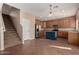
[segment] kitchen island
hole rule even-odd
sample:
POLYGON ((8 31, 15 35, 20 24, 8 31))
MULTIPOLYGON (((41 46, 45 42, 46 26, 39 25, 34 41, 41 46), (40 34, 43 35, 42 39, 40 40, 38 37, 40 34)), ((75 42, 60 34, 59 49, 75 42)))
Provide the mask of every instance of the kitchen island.
MULTIPOLYGON (((68 28, 59 28, 58 31, 58 35, 57 36, 61 38, 66 38, 67 40, 68 36, 68 32, 71 31, 75 30, 76 29, 68 28)), ((44 28, 46 29, 42 29, 40 32, 40 37, 45 38, 44 36, 46 31, 52 31, 54 29, 52 28, 44 28)))
MULTIPOLYGON (((68 40, 68 43, 76 45, 79 45, 79 31, 71 28, 59 28, 58 35, 58 39, 59 37, 64 38, 68 40)), ((40 31, 41 35, 40 33, 41 36, 40 39, 41 37, 45 39, 45 32, 48 31, 52 31, 52 29, 48 28, 50 29, 42 29, 44 30, 40 31)))

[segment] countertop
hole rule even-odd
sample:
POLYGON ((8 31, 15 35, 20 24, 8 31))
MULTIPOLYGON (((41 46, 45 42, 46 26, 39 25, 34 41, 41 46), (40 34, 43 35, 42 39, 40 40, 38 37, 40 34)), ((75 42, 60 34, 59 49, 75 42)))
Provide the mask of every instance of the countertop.
MULTIPOLYGON (((79 33, 79 30, 77 30, 73 28, 60 28, 57 30, 61 31, 70 32, 79 33)), ((44 29, 39 30, 41 31, 52 31, 54 29, 52 28, 48 28, 44 29)))
POLYGON ((59 31, 63 31, 70 32, 79 33, 79 30, 73 29, 66 28, 64 29, 59 29, 59 31))

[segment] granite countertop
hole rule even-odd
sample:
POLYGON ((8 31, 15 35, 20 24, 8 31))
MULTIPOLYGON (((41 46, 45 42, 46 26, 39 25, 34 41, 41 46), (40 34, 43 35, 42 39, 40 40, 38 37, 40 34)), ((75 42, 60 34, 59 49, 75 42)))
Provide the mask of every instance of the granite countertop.
POLYGON ((59 29, 59 31, 63 31, 70 32, 79 33, 79 31, 75 29, 71 29, 70 27, 70 29, 66 28, 67 29, 59 29))
POLYGON ((79 33, 79 31, 77 30, 72 30, 70 31, 69 32, 79 33))
MULTIPOLYGON (((79 33, 79 31, 73 28, 59 28, 59 32, 60 31, 70 32, 79 33)), ((53 28, 48 28, 40 30, 41 31, 52 31, 53 28)))

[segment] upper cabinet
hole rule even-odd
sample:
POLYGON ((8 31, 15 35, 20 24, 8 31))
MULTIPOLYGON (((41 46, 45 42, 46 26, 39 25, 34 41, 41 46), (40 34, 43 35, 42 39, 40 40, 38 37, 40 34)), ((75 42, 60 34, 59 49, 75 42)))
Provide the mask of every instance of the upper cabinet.
POLYGON ((58 25, 59 28, 76 28, 76 16, 70 16, 72 17, 67 17, 60 19, 53 20, 45 21, 36 20, 36 24, 40 25, 42 29, 43 28, 52 28, 54 24, 55 25, 58 25))
POLYGON ((46 22, 45 21, 41 21, 41 26, 42 28, 46 28, 46 22))
POLYGON ((76 17, 74 16, 70 17, 68 17, 60 19, 54 20, 46 21, 46 27, 49 28, 50 28, 54 25, 58 25, 59 28, 76 28, 76 17))
POLYGON ((36 24, 41 26, 41 28, 46 28, 46 21, 44 21, 36 20, 35 22, 36 24))

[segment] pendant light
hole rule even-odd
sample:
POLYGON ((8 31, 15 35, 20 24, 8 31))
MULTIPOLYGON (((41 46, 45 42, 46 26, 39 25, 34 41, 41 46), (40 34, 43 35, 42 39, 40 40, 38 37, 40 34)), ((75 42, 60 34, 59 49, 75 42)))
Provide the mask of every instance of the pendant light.
POLYGON ((52 15, 52 4, 49 5, 50 9, 49 8, 50 11, 48 16, 51 17, 52 15))

